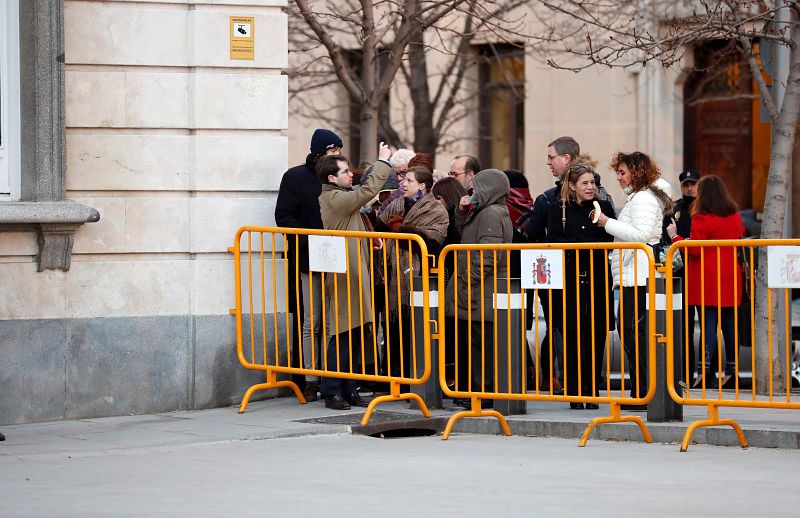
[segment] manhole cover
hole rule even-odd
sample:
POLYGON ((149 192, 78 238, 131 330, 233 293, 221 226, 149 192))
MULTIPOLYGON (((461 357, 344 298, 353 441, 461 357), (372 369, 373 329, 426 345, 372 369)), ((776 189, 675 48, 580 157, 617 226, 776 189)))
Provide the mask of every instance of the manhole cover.
POLYGON ((298 420, 296 422, 321 424, 346 425, 350 427, 353 434, 377 437, 389 438, 410 437, 430 435, 443 431, 446 424, 446 419, 441 417, 426 418, 418 414, 411 414, 377 410, 372 415, 370 421, 367 425, 361 425, 362 413, 351 413, 298 420))

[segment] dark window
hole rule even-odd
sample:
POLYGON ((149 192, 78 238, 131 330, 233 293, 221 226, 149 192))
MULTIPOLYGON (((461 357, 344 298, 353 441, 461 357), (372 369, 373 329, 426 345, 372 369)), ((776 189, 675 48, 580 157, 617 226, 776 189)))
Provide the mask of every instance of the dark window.
POLYGON ((503 170, 510 169, 524 170, 524 86, 525 82, 524 63, 524 49, 516 45, 504 44, 491 44, 477 47, 479 59, 479 124, 478 133, 480 158, 485 167, 491 167, 503 170))

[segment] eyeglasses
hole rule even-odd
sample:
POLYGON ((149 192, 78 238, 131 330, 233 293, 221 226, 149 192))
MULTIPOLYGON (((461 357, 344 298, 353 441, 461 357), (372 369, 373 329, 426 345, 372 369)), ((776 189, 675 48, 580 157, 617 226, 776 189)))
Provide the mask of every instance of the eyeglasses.
POLYGON ((408 170, 406 169, 402 170, 396 170, 396 174, 399 179, 401 179, 405 178, 406 175, 408 170))
POLYGON ((467 174, 464 172, 452 171, 452 170, 448 173, 450 177, 458 178, 457 177, 467 174))
POLYGON ((560 154, 552 155, 547 155, 547 161, 548 163, 553 161, 556 157, 561 156, 567 154, 565 153, 558 153, 560 154))

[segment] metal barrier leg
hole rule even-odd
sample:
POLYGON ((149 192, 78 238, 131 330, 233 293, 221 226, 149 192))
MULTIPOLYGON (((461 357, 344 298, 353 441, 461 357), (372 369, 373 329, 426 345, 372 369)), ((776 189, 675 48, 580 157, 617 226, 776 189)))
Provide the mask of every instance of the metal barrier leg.
POLYGON ((504 436, 510 436, 511 432, 506 420, 502 414, 495 410, 481 410, 481 399, 476 397, 471 400, 472 406, 472 410, 458 412, 450 417, 444 430, 442 439, 447 440, 452 432, 453 427, 458 420, 464 417, 493 417, 497 418, 503 430, 504 436))
POLYGON ((267 381, 264 383, 253 385, 246 391, 244 395, 238 411, 240 414, 245 412, 250 398, 255 391, 262 390, 284 387, 288 387, 292 389, 301 404, 306 404, 307 402, 302 392, 299 388, 297 384, 289 380, 277 381, 277 376, 276 372, 271 370, 266 372, 267 381))
POLYGON ((696 429, 701 427, 722 426, 731 426, 734 430, 741 446, 744 450, 749 447, 744 433, 741 427, 735 420, 729 419, 719 419, 718 405, 708 405, 708 419, 694 422, 688 428, 684 435, 680 450, 682 452, 686 452, 693 434, 696 429))
POLYGON ((578 447, 584 447, 594 427, 600 424, 627 422, 635 422, 639 427, 646 443, 652 443, 652 438, 644 422, 640 417, 627 415, 623 416, 620 413, 620 403, 610 402, 611 415, 593 419, 587 426, 583 433, 578 447))
POLYGON ((374 411, 378 404, 391 401, 412 400, 416 402, 425 417, 430 417, 430 413, 423 399, 418 394, 412 393, 400 393, 400 386, 397 382, 393 381, 390 384, 390 395, 375 397, 369 404, 361 421, 361 425, 367 425, 374 411))

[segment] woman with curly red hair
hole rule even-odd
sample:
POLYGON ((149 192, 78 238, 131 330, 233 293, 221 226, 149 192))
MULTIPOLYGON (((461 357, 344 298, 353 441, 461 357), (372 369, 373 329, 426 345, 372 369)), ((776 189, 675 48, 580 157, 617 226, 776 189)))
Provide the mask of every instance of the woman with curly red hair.
MULTIPOLYGON (((656 245, 661 239, 664 212, 672 209, 669 184, 660 179, 660 171, 650 157, 643 153, 636 151, 629 154, 620 152, 613 157, 610 167, 615 171, 620 186, 627 195, 625 204, 616 219, 601 214, 597 224, 614 237, 616 242, 636 242, 656 245)), ((642 250, 621 249, 611 252, 611 266, 614 288, 620 288, 620 304, 618 314, 620 337, 625 353, 632 382, 631 397, 642 398, 647 394, 647 350, 646 289, 648 278, 648 262, 646 253, 642 250)), ((630 405, 628 409, 645 410, 645 405, 630 405)))

